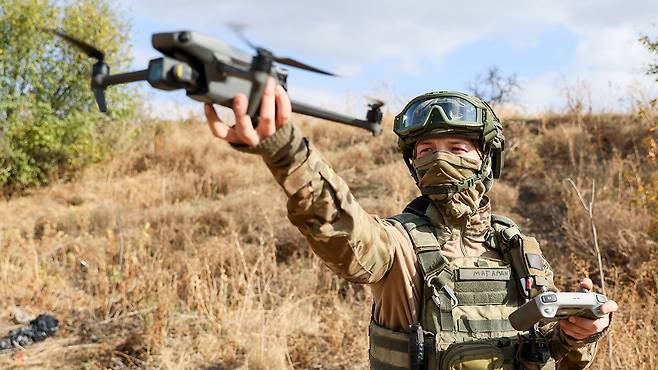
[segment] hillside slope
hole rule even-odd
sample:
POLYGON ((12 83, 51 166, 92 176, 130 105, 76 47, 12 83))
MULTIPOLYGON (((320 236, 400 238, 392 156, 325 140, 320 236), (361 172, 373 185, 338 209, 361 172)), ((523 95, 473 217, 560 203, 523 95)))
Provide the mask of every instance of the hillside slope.
MULTIPOLYGON (((285 196, 258 158, 233 151, 228 145, 213 139, 201 122, 172 123, 154 123, 120 150, 113 159, 84 173, 76 182, 56 184, 0 202, 0 334, 14 327, 11 316, 15 306, 30 314, 50 312, 62 321, 57 336, 19 351, 0 354, 0 368, 53 368, 286 369, 355 369, 367 367, 367 328, 370 312, 369 290, 334 276, 308 249, 304 238, 286 219, 285 196)), ((503 179, 496 183, 491 194, 494 211, 513 217, 526 233, 537 236, 558 277, 558 287, 572 290, 578 277, 588 275, 600 286, 590 222, 568 179, 572 180, 588 203, 594 186, 593 212, 606 273, 606 293, 620 303, 621 310, 614 318, 611 355, 602 342, 595 369, 609 368, 610 358, 618 368, 658 369, 657 299, 658 169, 656 162, 656 116, 644 114, 556 115, 530 121, 509 119, 505 124, 508 148, 503 179)), ((301 122, 304 131, 346 181, 361 204, 370 212, 382 216, 398 213, 418 192, 399 156, 388 119, 383 137, 373 138, 363 131, 317 120, 301 122)))

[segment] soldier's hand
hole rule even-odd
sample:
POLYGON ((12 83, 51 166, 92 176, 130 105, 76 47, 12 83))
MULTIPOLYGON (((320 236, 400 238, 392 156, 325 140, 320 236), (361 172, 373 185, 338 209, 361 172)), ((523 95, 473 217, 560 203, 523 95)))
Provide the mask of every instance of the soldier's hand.
MULTIPOLYGON (((600 311, 606 315, 604 317, 594 320, 589 319, 577 316, 571 316, 566 319, 560 320, 560 329, 566 334, 578 340, 584 339, 604 330, 610 323, 609 313, 614 312, 618 310, 618 306, 616 302, 612 300, 609 300, 600 307, 600 311)), ((590 290, 594 287, 591 279, 585 278, 581 280, 579 285, 581 290, 590 290)))
POLYGON ((212 104, 206 103, 204 107, 205 114, 212 134, 216 137, 235 144, 244 144, 252 147, 258 145, 260 142, 273 135, 277 129, 283 126, 288 120, 291 114, 291 103, 285 90, 270 76, 266 83, 260 105, 259 118, 257 128, 253 128, 252 121, 247 112, 248 101, 247 96, 243 94, 239 94, 234 97, 233 102, 232 109, 235 116, 235 125, 230 127, 220 120, 212 104))

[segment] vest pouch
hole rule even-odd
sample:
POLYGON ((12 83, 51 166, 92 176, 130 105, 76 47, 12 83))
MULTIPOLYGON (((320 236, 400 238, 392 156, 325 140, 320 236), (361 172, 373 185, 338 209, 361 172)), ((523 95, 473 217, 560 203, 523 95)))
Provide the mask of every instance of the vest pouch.
POLYGON ((513 370, 513 363, 505 363, 505 358, 503 352, 496 345, 487 343, 478 343, 469 342, 465 343, 458 343, 451 345, 448 349, 443 352, 440 364, 440 370, 513 370))

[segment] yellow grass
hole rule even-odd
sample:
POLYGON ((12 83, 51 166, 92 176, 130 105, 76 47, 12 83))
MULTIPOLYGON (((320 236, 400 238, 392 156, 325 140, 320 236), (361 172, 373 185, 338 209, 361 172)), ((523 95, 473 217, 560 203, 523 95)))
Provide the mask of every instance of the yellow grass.
MULTIPOLYGON (((309 250, 301 234, 287 222, 284 196, 259 158, 235 152, 228 145, 212 138, 200 122, 150 125, 139 137, 126 140, 113 159, 84 173, 76 182, 59 183, 0 202, 0 336, 13 327, 10 316, 13 306, 32 314, 49 312, 62 321, 57 336, 19 351, 0 354, 0 368, 61 368, 80 369, 127 368, 198 369, 362 369, 367 367, 367 327, 371 305, 368 289, 336 278, 309 250)), ((506 129, 509 152, 504 178, 497 182, 491 195, 496 211, 514 217, 527 233, 538 236, 563 288, 572 288, 579 275, 588 274, 597 282, 597 271, 588 220, 566 179, 571 177, 588 198, 592 180, 596 182, 595 214, 605 266, 607 294, 618 301, 622 309, 614 318, 612 359, 618 369, 658 369, 656 228, 655 187, 658 175, 650 144, 656 119, 632 115, 546 116, 532 122, 510 119, 506 129)), ((321 121, 302 122, 303 130, 351 186, 364 208, 383 217, 397 213, 418 193, 398 155, 388 119, 383 137, 372 138, 366 132, 321 121)), ((606 340, 602 343, 594 369, 610 368, 606 340)))

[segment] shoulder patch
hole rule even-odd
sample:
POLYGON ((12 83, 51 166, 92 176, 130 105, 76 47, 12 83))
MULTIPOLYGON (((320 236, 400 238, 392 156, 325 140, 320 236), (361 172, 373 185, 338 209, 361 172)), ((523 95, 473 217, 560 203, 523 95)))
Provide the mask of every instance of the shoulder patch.
POLYGON ((528 263, 529 267, 539 270, 545 271, 548 267, 548 263, 545 259, 541 254, 531 253, 527 253, 526 255, 526 259, 528 263))

